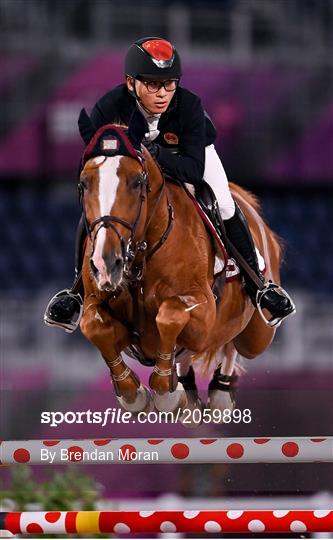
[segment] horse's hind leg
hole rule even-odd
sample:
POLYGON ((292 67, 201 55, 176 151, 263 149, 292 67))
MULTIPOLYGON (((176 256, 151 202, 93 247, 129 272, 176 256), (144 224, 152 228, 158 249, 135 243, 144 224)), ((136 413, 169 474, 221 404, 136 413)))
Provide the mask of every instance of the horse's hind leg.
POLYGON ((190 351, 186 351, 176 359, 177 365, 176 363, 178 377, 178 381, 183 385, 186 395, 187 400, 186 413, 180 419, 184 426, 190 428, 199 426, 202 422, 202 413, 204 406, 199 394, 195 379, 195 373, 192 364, 193 353, 190 351), (200 412, 200 414, 195 414, 194 412, 197 408, 200 412), (187 410, 191 411, 191 414, 187 414, 187 410))
POLYGON ((271 343, 274 337, 276 329, 269 327, 263 320, 256 309, 251 319, 243 332, 234 338, 233 342, 240 355, 246 358, 251 359, 263 353, 271 343))
POLYGON ((175 356, 174 351, 177 339, 179 335, 190 319, 190 314, 185 305, 179 297, 173 297, 166 300, 161 304, 156 318, 156 322, 160 337, 159 351, 157 351, 156 364, 150 378, 149 383, 154 392, 154 402, 157 409, 164 411, 173 411, 181 407, 184 407, 187 401, 185 392, 183 386, 178 380, 175 365, 175 356))
POLYGON ((235 385, 237 380, 237 376, 235 370, 235 364, 237 355, 237 351, 232 342, 225 345, 217 354, 222 354, 222 361, 218 365, 214 372, 214 375, 209 385, 208 394, 208 404, 211 410, 218 410, 221 423, 223 422, 223 415, 224 411, 232 411, 235 405, 235 385))
POLYGON ((128 336, 127 329, 119 322, 111 318, 108 312, 93 298, 88 298, 84 306, 84 313, 80 325, 82 332, 88 340, 100 350, 102 356, 110 370, 111 379, 115 390, 116 396, 121 406, 126 410, 134 413, 146 410, 150 407, 151 399, 150 392, 140 381, 136 374, 127 366, 120 353, 128 344, 128 336))

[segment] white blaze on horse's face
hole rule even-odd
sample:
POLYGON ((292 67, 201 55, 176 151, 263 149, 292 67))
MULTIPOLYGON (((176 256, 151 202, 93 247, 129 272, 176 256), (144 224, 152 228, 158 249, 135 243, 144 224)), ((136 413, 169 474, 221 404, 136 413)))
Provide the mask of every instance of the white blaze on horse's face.
MULTIPOLYGON (((122 279, 123 270, 121 248, 121 244, 117 245, 116 250, 105 261, 105 245, 107 230, 104 226, 99 228, 95 241, 95 247, 92 256, 92 262, 96 270, 95 277, 99 290, 114 290, 118 286, 122 279), (121 258, 121 264, 118 263, 121 258)), ((102 163, 98 166, 99 178, 99 190, 98 194, 99 208, 99 216, 106 216, 111 215, 117 192, 119 181, 118 172, 121 156, 115 156, 111 158, 99 157, 95 159, 96 164, 102 163)))

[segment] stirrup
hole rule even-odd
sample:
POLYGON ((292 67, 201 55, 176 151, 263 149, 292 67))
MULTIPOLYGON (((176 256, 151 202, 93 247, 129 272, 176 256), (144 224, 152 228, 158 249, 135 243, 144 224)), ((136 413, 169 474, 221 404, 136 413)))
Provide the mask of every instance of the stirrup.
POLYGON ((270 282, 265 283, 263 288, 257 291, 255 300, 257 309, 258 309, 259 313, 266 325, 277 328, 281 325, 282 321, 288 317, 296 312, 296 308, 294 303, 289 294, 279 285, 272 283, 274 282, 268 281, 270 282), (262 300, 266 293, 271 289, 275 289, 280 295, 285 297, 289 300, 292 307, 292 311, 286 315, 269 319, 264 315, 261 305, 262 300))
POLYGON ((83 301, 81 295, 78 293, 73 293, 71 289, 65 289, 55 294, 49 302, 46 308, 44 315, 44 323, 49 326, 57 326, 64 329, 67 333, 71 333, 75 331, 79 325, 82 316, 83 310, 83 301), (77 315, 74 319, 67 323, 63 323, 59 321, 55 321, 49 317, 49 309, 52 303, 61 296, 68 296, 72 298, 77 304, 77 315))

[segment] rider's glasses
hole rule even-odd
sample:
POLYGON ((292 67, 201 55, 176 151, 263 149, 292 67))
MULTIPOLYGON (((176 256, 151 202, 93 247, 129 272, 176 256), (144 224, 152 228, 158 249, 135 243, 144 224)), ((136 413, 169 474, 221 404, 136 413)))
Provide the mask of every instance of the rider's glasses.
POLYGON ((179 80, 177 79, 169 79, 171 80, 159 81, 140 81, 144 84, 147 89, 149 93, 156 93, 163 87, 167 92, 171 92, 175 90, 176 90, 179 80))

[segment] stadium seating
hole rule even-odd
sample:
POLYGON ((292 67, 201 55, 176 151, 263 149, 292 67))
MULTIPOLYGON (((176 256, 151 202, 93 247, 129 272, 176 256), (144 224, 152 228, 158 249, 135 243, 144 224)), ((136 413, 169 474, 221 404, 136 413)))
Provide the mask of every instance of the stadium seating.
MULTIPOLYGON (((39 288, 43 286, 65 287, 70 285, 72 277, 75 228, 80 212, 74 193, 65 192, 60 195, 51 190, 32 189, 27 187, 22 187, 17 190, 2 190, 0 201, 0 211, 2 218, 2 256, 0 260, 0 287, 5 290, 10 289, 20 290, 39 288)), ((264 214, 272 228, 284 239, 285 263, 283 267, 283 281, 287 286, 332 294, 330 269, 333 265, 333 219, 331 211, 333 195, 314 194, 310 196, 303 192, 276 192, 269 194, 262 194, 261 198, 263 205, 264 214)))

